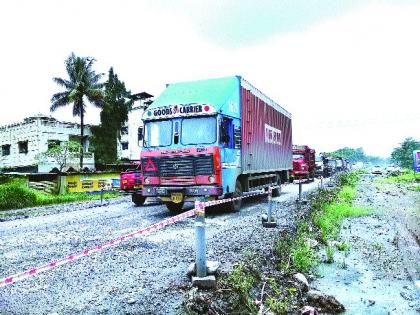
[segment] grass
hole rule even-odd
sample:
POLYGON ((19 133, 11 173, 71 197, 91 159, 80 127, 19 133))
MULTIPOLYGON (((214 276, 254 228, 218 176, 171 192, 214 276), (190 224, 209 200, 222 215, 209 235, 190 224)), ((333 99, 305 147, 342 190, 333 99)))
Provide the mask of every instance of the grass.
POLYGON ((323 191, 318 194, 313 205, 315 209, 312 216, 315 226, 319 229, 321 241, 326 245, 329 240, 338 238, 343 220, 348 217, 357 217, 367 215, 370 213, 370 209, 366 207, 357 207, 353 205, 353 201, 356 195, 356 185, 359 179, 359 174, 356 172, 350 172, 342 175, 339 180, 340 186, 338 190, 323 191))
POLYGON ((412 183, 416 181, 420 181, 420 174, 416 174, 416 177, 413 171, 407 169, 402 172, 402 174, 396 175, 388 175, 384 178, 379 178, 376 180, 377 182, 388 183, 412 183))
MULTIPOLYGON (((58 195, 50 195, 27 187, 27 182, 22 179, 14 179, 1 185, 0 186, 0 210, 4 210, 24 208, 38 206, 71 202, 89 200, 98 200, 101 198, 100 194, 70 193, 58 195)), ((119 194, 111 192, 103 193, 103 199, 107 199, 119 196, 119 194)))
POLYGON ((237 295, 238 299, 236 302, 238 309, 245 308, 247 312, 256 313, 257 308, 256 307, 251 296, 251 290, 258 281, 260 277, 247 267, 244 263, 240 263, 234 267, 227 277, 220 279, 220 286, 224 289, 233 290, 237 295))
POLYGON ((308 239, 314 237, 309 230, 309 225, 306 223, 300 223, 298 227, 296 235, 286 235, 275 239, 273 249, 274 254, 278 261, 276 268, 285 273, 300 272, 307 273, 317 265, 319 261, 317 256, 309 244, 308 239))
POLYGON ((329 263, 333 263, 334 261, 334 247, 332 246, 327 246, 326 249, 326 254, 327 258, 326 262, 329 263))

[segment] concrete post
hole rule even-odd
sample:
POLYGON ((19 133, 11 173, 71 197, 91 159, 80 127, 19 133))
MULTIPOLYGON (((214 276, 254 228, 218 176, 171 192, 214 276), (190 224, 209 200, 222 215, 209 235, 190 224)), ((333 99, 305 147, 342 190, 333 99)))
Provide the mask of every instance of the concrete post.
POLYGON ((320 185, 321 189, 324 189, 323 180, 323 176, 320 176, 320 185))
POLYGON ((299 180, 299 191, 298 202, 301 202, 302 200, 302 182, 303 181, 299 180))
POLYGON ((195 201, 196 218, 195 222, 196 238, 196 276, 202 278, 207 276, 206 265, 206 254, 205 231, 205 213, 203 205, 200 201, 195 201))
POLYGON ((268 227, 272 228, 277 226, 277 224, 276 220, 273 219, 272 214, 273 201, 272 200, 272 187, 269 187, 268 190, 268 206, 267 215, 263 215, 262 218, 262 223, 264 227, 268 227))
POLYGON ((268 190, 268 222, 272 222, 272 187, 269 187, 268 190))

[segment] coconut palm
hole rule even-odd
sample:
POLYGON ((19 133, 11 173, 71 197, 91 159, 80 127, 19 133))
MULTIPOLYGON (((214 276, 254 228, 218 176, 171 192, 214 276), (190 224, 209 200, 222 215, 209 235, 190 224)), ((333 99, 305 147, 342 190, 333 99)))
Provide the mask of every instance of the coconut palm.
POLYGON ((92 68, 95 59, 90 57, 78 57, 73 53, 65 60, 66 71, 68 75, 69 79, 64 79, 56 77, 52 79, 60 86, 65 88, 65 91, 56 93, 52 96, 50 111, 52 112, 61 107, 73 104, 73 116, 79 116, 80 120, 81 136, 80 140, 81 144, 80 161, 80 169, 83 169, 83 153, 84 131, 84 117, 86 105, 86 100, 90 103, 98 107, 102 107, 103 95, 102 88, 104 84, 99 82, 103 75, 104 74, 97 74, 92 68))

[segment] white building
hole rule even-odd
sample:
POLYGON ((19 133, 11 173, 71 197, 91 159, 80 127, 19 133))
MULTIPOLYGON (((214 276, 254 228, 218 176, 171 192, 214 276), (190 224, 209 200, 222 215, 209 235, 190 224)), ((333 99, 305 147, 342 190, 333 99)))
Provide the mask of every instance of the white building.
POLYGON ((145 92, 144 92, 133 95, 134 99, 140 102, 133 106, 132 110, 128 113, 128 119, 125 124, 121 129, 120 133, 121 137, 118 141, 117 148, 117 156, 119 160, 139 160, 141 151, 143 146, 143 127, 142 116, 145 110, 150 104, 153 96, 145 92))
MULTIPOLYGON (((71 140, 80 142, 80 124, 67 122, 61 122, 50 116, 38 114, 31 117, 25 118, 23 122, 0 127, 0 169, 12 171, 31 172, 49 172, 54 168, 59 168, 58 164, 52 158, 44 159, 40 159, 39 155, 47 151, 50 146, 58 144, 62 142, 71 140)), ((93 153, 88 153, 89 143, 89 139, 91 136, 90 125, 85 125, 84 132, 85 135, 84 146, 85 155, 83 168, 94 169, 94 158, 93 153)), ((75 154, 68 162, 64 170, 68 170, 71 167, 78 171, 80 160, 79 155, 75 154)))

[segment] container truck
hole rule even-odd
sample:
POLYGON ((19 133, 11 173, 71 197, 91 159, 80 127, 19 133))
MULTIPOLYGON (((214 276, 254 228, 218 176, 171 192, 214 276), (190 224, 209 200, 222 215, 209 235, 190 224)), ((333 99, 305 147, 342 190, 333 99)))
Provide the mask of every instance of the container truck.
POLYGON ((306 179, 310 180, 315 178, 316 165, 315 160, 315 150, 306 145, 292 145, 293 161, 293 168, 290 172, 290 179, 306 179))
POLYGON ((146 198, 142 194, 143 182, 143 178, 141 170, 141 160, 132 160, 130 162, 131 166, 125 171, 120 174, 120 190, 125 193, 128 193, 132 195, 132 200, 138 207, 144 204, 146 198))
MULTIPOLYGON (((143 197, 159 197, 166 205, 169 210, 176 212, 182 209, 184 202, 189 202, 201 198, 209 200, 239 196, 246 192, 276 186, 273 193, 278 195, 281 182, 288 180, 288 171, 292 165, 292 135, 291 114, 240 76, 169 84, 159 97, 150 105, 143 115, 145 129, 144 142, 141 158, 144 179, 143 197)), ((241 200, 226 204, 230 211, 239 211, 241 204, 241 200)))

